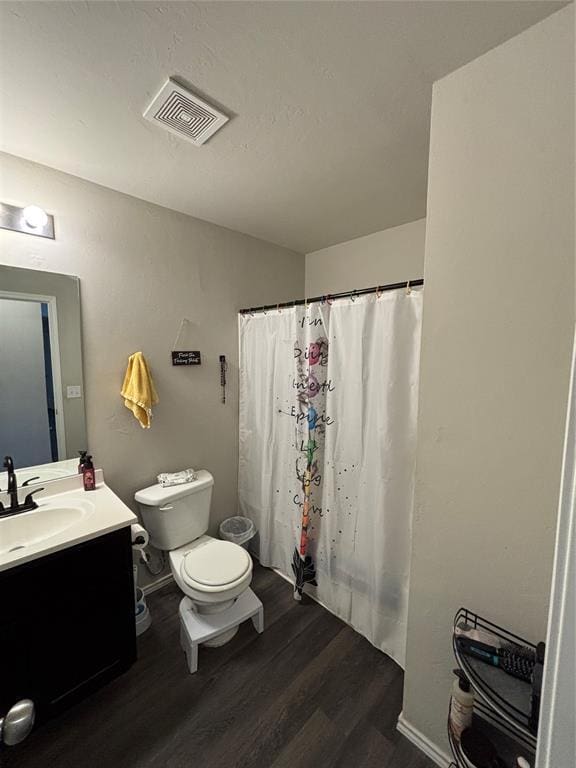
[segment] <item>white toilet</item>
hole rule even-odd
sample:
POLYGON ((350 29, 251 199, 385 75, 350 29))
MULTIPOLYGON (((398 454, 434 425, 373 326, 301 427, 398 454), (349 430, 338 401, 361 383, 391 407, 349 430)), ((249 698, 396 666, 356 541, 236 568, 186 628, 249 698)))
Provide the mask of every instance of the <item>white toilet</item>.
MULTIPOLYGON (((240 546, 231 542, 218 540, 205 534, 208 528, 211 499, 214 481, 212 476, 207 470, 199 470, 195 482, 169 487, 163 487, 157 484, 139 491, 135 495, 146 528, 150 536, 150 543, 158 549, 168 551, 171 570, 178 585, 187 598, 181 602, 180 615, 190 622, 192 618, 185 615, 186 611, 198 614, 198 625, 209 626, 208 615, 202 623, 201 616, 209 614, 220 614, 230 610, 246 590, 257 600, 249 588, 252 578, 252 560, 249 554, 240 546)), ((207 646, 220 646, 232 639, 238 630, 238 623, 208 639, 198 641, 207 646)), ((211 625, 223 628, 228 624, 223 617, 215 617, 211 625)))

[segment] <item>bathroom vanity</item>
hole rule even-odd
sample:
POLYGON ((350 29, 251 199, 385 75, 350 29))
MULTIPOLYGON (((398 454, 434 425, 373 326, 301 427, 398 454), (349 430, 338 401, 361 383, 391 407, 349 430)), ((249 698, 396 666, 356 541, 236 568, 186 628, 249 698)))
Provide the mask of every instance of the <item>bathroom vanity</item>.
POLYGON ((79 476, 48 484, 45 490, 35 495, 38 505, 37 510, 0 519, 0 718, 21 700, 31 700, 34 706, 36 722, 40 722, 124 671, 136 660, 133 571, 130 526, 137 518, 103 482, 102 472, 97 472, 97 489, 90 493, 83 492, 79 476))

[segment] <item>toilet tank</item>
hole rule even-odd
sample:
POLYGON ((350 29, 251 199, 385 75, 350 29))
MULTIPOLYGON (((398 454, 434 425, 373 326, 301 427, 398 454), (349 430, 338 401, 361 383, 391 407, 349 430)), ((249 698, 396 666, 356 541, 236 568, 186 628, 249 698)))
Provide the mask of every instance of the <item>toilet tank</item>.
POLYGON ((207 470, 199 470, 194 482, 168 487, 163 487, 157 484, 141 490, 134 495, 142 516, 144 526, 150 535, 150 541, 153 546, 164 551, 170 551, 191 542, 206 533, 209 525, 209 518, 212 490, 214 482, 212 475, 207 470))

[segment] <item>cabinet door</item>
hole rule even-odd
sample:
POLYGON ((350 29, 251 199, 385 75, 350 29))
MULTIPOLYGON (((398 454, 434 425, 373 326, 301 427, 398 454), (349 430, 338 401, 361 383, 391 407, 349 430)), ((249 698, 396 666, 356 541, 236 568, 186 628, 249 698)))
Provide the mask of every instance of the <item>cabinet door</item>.
POLYGON ((32 675, 32 662, 30 656, 32 648, 25 636, 29 629, 27 622, 21 622, 21 616, 8 613, 6 602, 1 599, 1 591, 5 586, 0 582, 0 602, 2 613, 0 620, 0 717, 4 716, 17 701, 24 699, 37 700, 38 690, 34 683, 32 675))
POLYGON ((27 696, 36 703, 38 720, 42 720, 126 669, 136 659, 131 552, 129 529, 123 529, 9 571, 0 581, 0 607, 2 619, 0 635, 0 678, 9 682, 2 686, 2 704, 27 696))
POLYGON ((34 638, 34 634, 37 630, 32 617, 33 607, 24 601, 29 593, 28 582, 28 573, 21 567, 0 574, 0 716, 4 716, 16 702, 22 699, 30 699, 37 704, 40 695, 39 683, 34 674, 34 645, 40 642, 40 636, 34 638))

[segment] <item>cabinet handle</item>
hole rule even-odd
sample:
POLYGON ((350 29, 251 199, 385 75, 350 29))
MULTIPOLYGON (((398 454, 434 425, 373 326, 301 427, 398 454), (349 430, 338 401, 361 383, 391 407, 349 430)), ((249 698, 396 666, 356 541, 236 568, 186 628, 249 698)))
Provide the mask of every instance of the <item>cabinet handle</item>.
POLYGON ((27 699, 23 699, 14 704, 5 716, 0 718, 0 742, 8 746, 13 746, 23 741, 29 735, 33 728, 35 719, 35 707, 33 701, 27 699))

